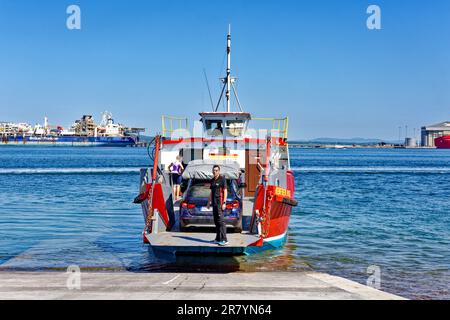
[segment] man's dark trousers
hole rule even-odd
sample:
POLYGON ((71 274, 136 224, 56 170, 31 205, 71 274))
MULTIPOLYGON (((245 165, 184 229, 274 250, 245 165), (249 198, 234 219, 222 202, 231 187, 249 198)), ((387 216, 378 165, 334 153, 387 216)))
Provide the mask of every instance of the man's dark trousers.
POLYGON ((226 225, 224 219, 224 214, 222 208, 218 206, 213 205, 213 213, 214 221, 216 228, 216 239, 214 240, 221 241, 227 241, 226 230, 226 225))

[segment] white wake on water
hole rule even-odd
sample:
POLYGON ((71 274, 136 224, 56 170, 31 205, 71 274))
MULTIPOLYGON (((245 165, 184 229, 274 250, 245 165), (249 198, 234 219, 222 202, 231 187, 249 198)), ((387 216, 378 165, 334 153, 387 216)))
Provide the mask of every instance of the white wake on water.
POLYGON ((92 167, 88 168, 0 168, 0 174, 78 174, 101 173, 133 173, 140 172, 140 167, 92 167))
MULTIPOLYGON (((303 167, 299 166, 296 166, 291 168, 294 172, 313 173, 450 173, 450 167, 415 167, 387 166, 385 167, 379 166, 307 166, 303 167)), ((0 168, 0 174, 79 174, 102 173, 136 173, 140 172, 141 167, 87 167, 83 168, 78 168, 0 168)))
POLYGON ((388 166, 384 167, 380 166, 329 166, 314 167, 312 166, 298 167, 299 166, 290 168, 295 172, 314 173, 381 173, 450 173, 450 167, 414 167, 388 166))

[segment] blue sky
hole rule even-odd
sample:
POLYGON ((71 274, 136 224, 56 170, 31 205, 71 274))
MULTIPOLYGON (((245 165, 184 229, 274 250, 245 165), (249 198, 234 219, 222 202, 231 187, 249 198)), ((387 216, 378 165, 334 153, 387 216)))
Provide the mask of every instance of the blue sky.
POLYGON ((160 113, 193 116, 199 111, 211 109, 203 74, 205 67, 216 100, 219 93, 218 77, 223 75, 227 24, 232 23, 232 71, 238 78, 239 97, 245 109, 257 116, 290 116, 290 139, 306 139, 320 137, 350 138, 354 137, 398 139, 398 127, 408 125, 411 136, 413 128, 450 119, 450 1, 442 0, 426 1, 371 1, 353 0, 342 1, 194 0, 177 1, 167 0, 93 0, 69 1, 0 0, 0 120, 11 121, 43 122, 42 118, 48 115, 51 124, 69 125, 83 114, 92 114, 100 121, 100 111, 109 110, 119 122, 147 128, 149 134, 160 131, 160 113), (382 30, 367 30, 366 25, 366 9, 371 4, 378 4, 382 11, 382 30), (71 3, 81 7, 81 30, 67 30, 66 25, 66 9, 71 3))

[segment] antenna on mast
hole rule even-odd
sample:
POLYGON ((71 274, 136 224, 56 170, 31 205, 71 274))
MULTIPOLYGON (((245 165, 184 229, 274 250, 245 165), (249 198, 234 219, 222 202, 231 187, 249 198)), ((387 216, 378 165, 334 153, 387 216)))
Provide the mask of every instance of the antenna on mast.
POLYGON ((230 94, 232 81, 231 78, 231 26, 229 23, 229 28, 227 38, 227 60, 226 81, 226 90, 227 108, 227 112, 230 112, 230 98, 231 92, 230 94))
MULTIPOLYGON (((223 85, 219 100, 214 111, 217 112, 223 97, 225 91, 226 103, 226 112, 231 112, 231 90, 234 93, 238 107, 243 112, 242 106, 241 106, 234 83, 237 78, 231 77, 231 24, 229 24, 227 39, 227 62, 226 77, 219 79, 222 81, 223 85)), ((225 103, 225 99, 223 102, 225 103)))

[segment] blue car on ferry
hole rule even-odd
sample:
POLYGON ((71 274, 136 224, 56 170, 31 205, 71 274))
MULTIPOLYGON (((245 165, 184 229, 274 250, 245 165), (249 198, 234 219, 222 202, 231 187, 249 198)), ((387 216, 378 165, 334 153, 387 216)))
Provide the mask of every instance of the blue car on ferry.
MULTIPOLYGON (((215 227, 212 209, 212 205, 208 210, 207 206, 208 198, 210 194, 210 180, 188 179, 190 180, 184 182, 187 186, 184 192, 182 201, 180 205, 180 229, 183 231, 197 227, 215 227)), ((243 208, 241 192, 241 186, 237 179, 227 179, 228 193, 226 203, 226 208, 224 211, 224 218, 226 226, 232 228, 236 232, 242 232, 242 214, 243 208)))

